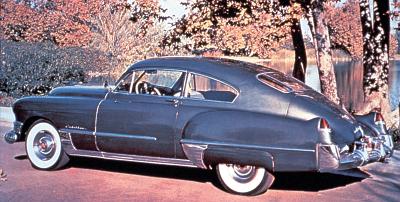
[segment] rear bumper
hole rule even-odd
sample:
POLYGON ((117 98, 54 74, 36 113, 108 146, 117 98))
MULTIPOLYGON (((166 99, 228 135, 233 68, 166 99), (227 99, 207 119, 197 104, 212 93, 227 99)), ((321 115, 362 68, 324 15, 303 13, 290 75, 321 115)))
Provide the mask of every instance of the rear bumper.
POLYGON ((317 162, 319 172, 327 172, 337 170, 344 170, 354 168, 375 162, 385 162, 392 156, 393 152, 393 141, 391 135, 380 135, 379 137, 375 137, 371 139, 372 141, 368 143, 362 142, 355 142, 354 147, 350 150, 340 151, 337 145, 331 144, 317 144, 317 162))
POLYGON ((14 130, 10 131, 4 135, 4 138, 7 143, 12 144, 20 140, 21 138, 21 132, 23 124, 24 123, 16 121, 15 120, 13 129, 14 130))

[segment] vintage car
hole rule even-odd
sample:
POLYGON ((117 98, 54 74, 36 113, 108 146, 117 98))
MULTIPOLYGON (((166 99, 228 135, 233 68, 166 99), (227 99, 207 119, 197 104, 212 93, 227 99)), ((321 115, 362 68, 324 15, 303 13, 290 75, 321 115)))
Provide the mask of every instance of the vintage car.
POLYGON ((331 172, 359 167, 372 162, 383 162, 392 156, 393 148, 392 136, 388 135, 382 115, 376 112, 363 116, 355 117, 303 83, 272 69, 254 64, 227 59, 199 57, 165 57, 144 60, 130 66, 113 87, 89 87, 79 86, 54 88, 47 96, 27 97, 17 100, 12 107, 16 117, 13 130, 5 135, 6 142, 25 141, 27 155, 34 168, 45 170, 57 169, 67 164, 71 156, 90 157, 133 162, 215 169, 220 182, 227 191, 237 194, 254 195, 265 192, 274 181, 273 172, 294 172, 298 171, 331 172))

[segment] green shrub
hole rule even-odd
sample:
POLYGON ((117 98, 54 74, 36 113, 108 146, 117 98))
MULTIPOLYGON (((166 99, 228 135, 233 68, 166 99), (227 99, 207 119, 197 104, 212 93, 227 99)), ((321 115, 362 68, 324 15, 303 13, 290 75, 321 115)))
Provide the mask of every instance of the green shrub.
POLYGON ((95 51, 88 49, 78 47, 60 48, 50 43, 36 43, 16 42, 0 40, 1 45, 0 70, 0 92, 4 92, 9 96, 16 98, 29 95, 41 95, 45 94, 55 87, 66 85, 71 85, 79 83, 86 82, 87 78, 85 72, 92 71, 103 71, 110 68, 111 65, 107 63, 107 57, 101 52, 95 51))

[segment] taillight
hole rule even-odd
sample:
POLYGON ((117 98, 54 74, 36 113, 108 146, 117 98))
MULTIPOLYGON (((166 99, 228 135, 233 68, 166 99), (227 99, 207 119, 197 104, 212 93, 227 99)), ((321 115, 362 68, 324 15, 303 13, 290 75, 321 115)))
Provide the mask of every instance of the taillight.
POLYGON ((322 118, 320 119, 319 128, 322 129, 329 129, 330 127, 326 119, 322 118))
POLYGON ((329 125, 327 120, 323 118, 321 118, 319 122, 319 143, 324 144, 333 144, 331 137, 331 132, 332 132, 329 125))
POLYGON ((375 113, 374 121, 376 125, 382 124, 386 123, 384 121, 383 115, 381 113, 377 112, 378 113, 375 113))
POLYGON ((387 131, 384 119, 382 114, 378 112, 376 112, 374 118, 374 122, 375 124, 378 128, 380 133, 383 134, 387 134, 387 131))

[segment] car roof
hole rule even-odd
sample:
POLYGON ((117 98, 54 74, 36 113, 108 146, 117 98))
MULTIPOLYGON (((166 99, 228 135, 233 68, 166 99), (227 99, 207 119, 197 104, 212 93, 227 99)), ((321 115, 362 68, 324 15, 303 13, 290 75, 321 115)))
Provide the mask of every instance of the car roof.
POLYGON ((223 58, 211 57, 160 57, 158 58, 153 58, 144 60, 136 63, 131 66, 129 70, 138 68, 147 67, 161 67, 173 69, 180 69, 206 74, 224 79, 224 80, 239 79, 243 79, 246 77, 250 77, 255 78, 255 75, 262 72, 275 72, 277 71, 263 66, 251 63, 235 60, 223 58))

